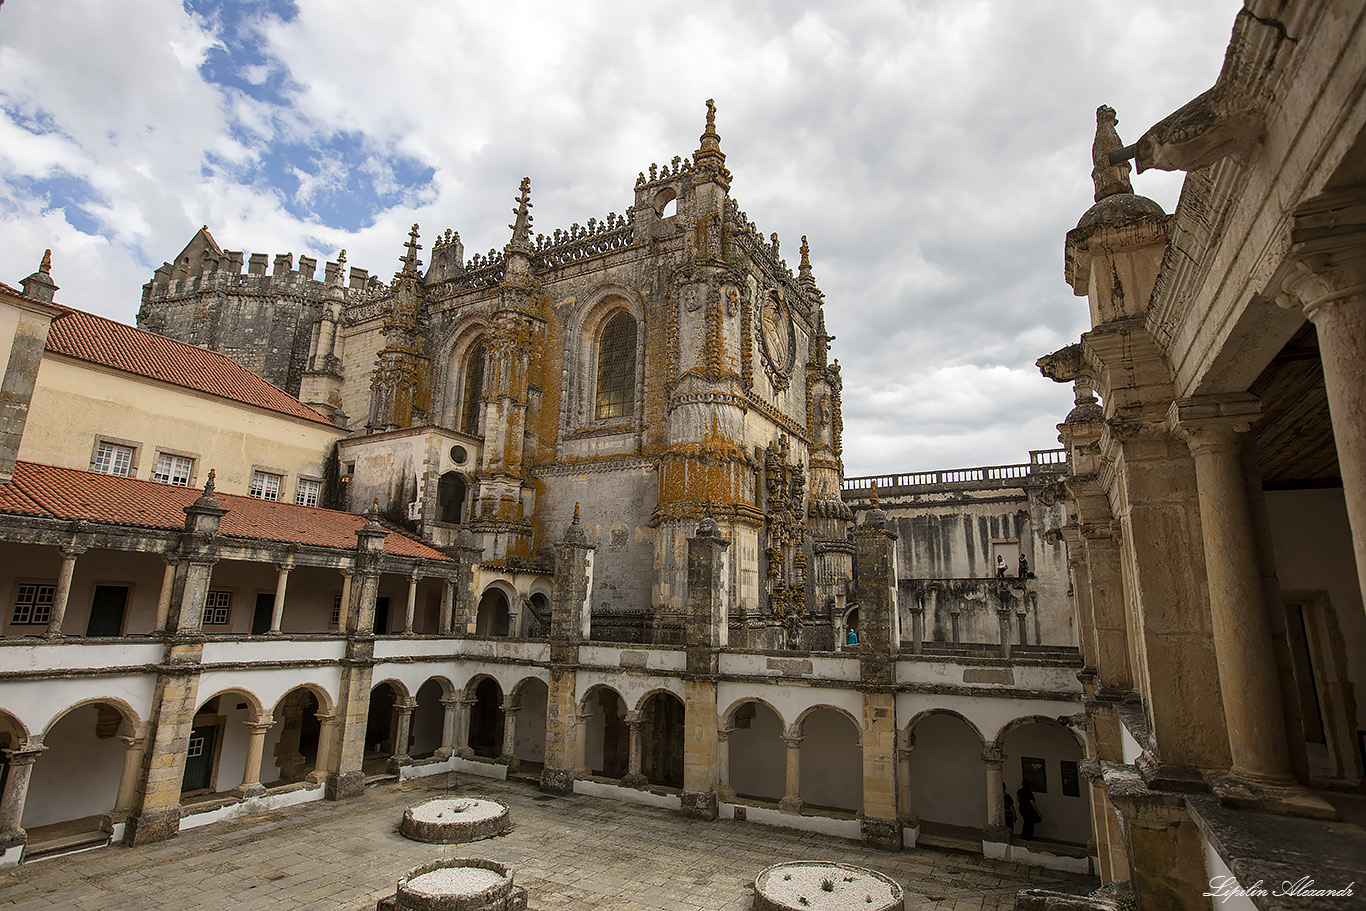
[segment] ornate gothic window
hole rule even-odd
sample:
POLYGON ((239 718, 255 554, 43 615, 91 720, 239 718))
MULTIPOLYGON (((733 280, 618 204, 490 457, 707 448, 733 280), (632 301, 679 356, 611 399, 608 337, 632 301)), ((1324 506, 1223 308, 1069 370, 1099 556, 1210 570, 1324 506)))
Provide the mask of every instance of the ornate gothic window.
POLYGON ((462 432, 472 436, 478 435, 480 428, 480 411, 483 397, 485 358, 485 341, 481 339, 471 347, 466 359, 461 412, 460 428, 462 432))
POLYGON ((599 339, 595 410, 595 420, 631 417, 634 411, 635 389, 635 364, 637 329, 635 319, 624 311, 610 318, 599 339))

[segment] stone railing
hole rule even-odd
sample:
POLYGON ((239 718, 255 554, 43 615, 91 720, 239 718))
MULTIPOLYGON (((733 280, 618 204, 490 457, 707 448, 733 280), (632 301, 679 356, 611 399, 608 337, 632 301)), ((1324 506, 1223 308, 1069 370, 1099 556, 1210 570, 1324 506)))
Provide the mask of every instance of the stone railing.
POLYGON ((841 484, 842 493, 856 496, 870 491, 875 482, 881 497, 893 492, 901 493, 909 490, 954 487, 1020 486, 1018 482, 1031 476, 1065 474, 1067 462, 1067 449, 1052 449, 1031 451, 1029 462, 1016 464, 844 478, 841 484))

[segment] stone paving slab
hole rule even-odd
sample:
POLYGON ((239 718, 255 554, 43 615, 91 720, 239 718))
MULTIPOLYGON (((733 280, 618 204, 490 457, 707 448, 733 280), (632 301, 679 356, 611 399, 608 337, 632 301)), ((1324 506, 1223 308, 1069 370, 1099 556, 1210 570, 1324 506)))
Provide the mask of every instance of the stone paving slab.
POLYGON ((515 881, 528 889, 530 911, 744 911, 752 906, 752 881, 764 867, 783 861, 838 860, 880 871, 902 884, 912 911, 1009 911, 1020 888, 1039 887, 1082 893, 1098 885, 1094 879, 931 849, 886 853, 829 836, 726 820, 702 823, 663 809, 576 795, 547 799, 526 782, 443 775, 373 788, 357 799, 342 803, 317 802, 189 831, 167 842, 134 848, 116 847, 37 862, 0 874, 0 905, 17 910, 128 908, 150 911, 186 911, 199 908, 264 909, 305 908, 326 911, 370 911, 409 869, 438 858, 482 856, 512 865, 515 881), (508 834, 468 845, 432 845, 407 840, 397 833, 404 808, 432 796, 446 793, 491 797, 511 807, 513 826, 508 834))

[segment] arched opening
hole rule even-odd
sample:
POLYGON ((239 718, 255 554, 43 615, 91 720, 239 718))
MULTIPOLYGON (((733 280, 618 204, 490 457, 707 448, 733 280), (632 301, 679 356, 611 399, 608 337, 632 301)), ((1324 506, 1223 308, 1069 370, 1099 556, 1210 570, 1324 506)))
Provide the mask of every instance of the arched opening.
POLYGON ((517 713, 514 747, 514 756, 518 761, 519 771, 525 775, 534 775, 543 768, 545 755, 545 733, 548 692, 546 683, 536 678, 529 678, 521 683, 517 690, 517 699, 519 706, 517 713))
POLYGON ((368 706, 363 769, 367 775, 383 774, 387 769, 388 761, 396 752, 394 738, 397 726, 396 707, 403 695, 396 685, 387 681, 373 687, 368 706))
POLYGON ((525 638, 545 638, 549 636, 550 630, 551 612, 549 598, 543 593, 537 592, 532 594, 528 600, 526 615, 523 622, 525 638))
MULTIPOLYGON (((272 712, 275 724, 267 736, 276 740, 271 753, 277 773, 273 784, 285 784, 300 781, 316 770, 321 729, 318 716, 321 707, 316 695, 306 687, 299 687, 287 693, 276 705, 272 712)), ((263 773, 263 779, 272 777, 263 773)))
POLYGON ((423 683, 416 693, 416 707, 413 713, 411 725, 411 745, 408 753, 415 759, 427 758, 434 754, 442 745, 445 712, 445 708, 441 701, 446 692, 440 680, 433 678, 423 683))
POLYGON ((831 809, 856 813, 862 808, 862 757, 858 728, 848 716, 834 709, 817 708, 805 717, 801 725, 803 738, 800 745, 800 796, 807 807, 831 809))
POLYGON ((478 757, 495 758, 502 752, 505 722, 502 691, 497 681, 486 676, 476 685, 474 702, 470 707, 469 737, 468 745, 478 757))
POLYGON ((738 796, 767 801, 778 801, 784 796, 786 776, 786 747, 783 740, 784 726, 782 719, 764 703, 751 701, 738 706, 733 713, 729 738, 729 784, 738 796))
POLYGON ((971 839, 980 839, 980 831, 987 823, 986 773, 982 757, 983 744, 979 735, 965 720, 953 715, 934 713, 924 717, 914 724, 911 733, 913 744, 909 759, 909 776, 912 808, 922 821, 922 832, 928 834, 957 835, 971 839))
MULTIPOLYGON (((235 690, 211 697, 197 709, 192 719, 182 782, 182 802, 191 802, 208 799, 238 788, 243 784, 252 737, 247 725, 258 722, 259 714, 250 697, 235 690)), ((263 745, 263 755, 271 755, 272 743, 263 745)))
POLYGON ((669 197, 662 205, 660 209, 660 219, 666 219, 672 217, 677 214, 677 200, 673 197, 669 197))
POLYGON ((599 337, 595 408, 595 421, 630 417, 634 414, 637 328, 635 319, 629 313, 622 311, 613 316, 607 323, 599 337))
POLYGON ((450 471, 441 475, 438 482, 438 521, 451 524, 460 524, 464 518, 464 508, 467 491, 466 481, 459 472, 450 471))
POLYGON ((464 380, 462 384, 461 417, 459 427, 462 432, 472 436, 480 436, 483 398, 485 363, 485 341, 481 337, 470 349, 465 359, 464 380))
POLYGON ((1017 832, 1024 834, 1024 808, 1019 799, 1019 790, 1025 781, 1029 781, 1042 819, 1034 828, 1033 835, 1035 839, 1085 845, 1091 835, 1091 805, 1089 789, 1080 776, 1080 764, 1083 758, 1081 746, 1069 731, 1052 721, 1025 722, 1009 731, 1002 740, 1003 776, 1007 792, 1016 798, 1017 832))
POLYGON ((640 711, 642 757, 640 770, 650 784, 681 788, 683 783, 684 731, 684 702, 671 693, 655 693, 646 699, 640 711))
POLYGON ((584 740, 585 764, 592 774, 612 779, 619 779, 625 776, 629 770, 629 727, 625 720, 625 705, 618 693, 610 688, 603 686, 590 691, 585 700, 585 710, 588 716, 584 740))
POLYGON ((74 707, 54 723, 43 736, 44 751, 34 763, 20 824, 28 831, 28 848, 61 838, 101 832, 104 815, 112 813, 116 805, 128 747, 118 735, 131 733, 131 729, 120 710, 112 704, 98 702, 74 707))
POLYGON ((480 636, 507 637, 510 631, 509 618, 509 607, 506 595, 499 588, 490 588, 482 595, 477 609, 475 634, 480 636))

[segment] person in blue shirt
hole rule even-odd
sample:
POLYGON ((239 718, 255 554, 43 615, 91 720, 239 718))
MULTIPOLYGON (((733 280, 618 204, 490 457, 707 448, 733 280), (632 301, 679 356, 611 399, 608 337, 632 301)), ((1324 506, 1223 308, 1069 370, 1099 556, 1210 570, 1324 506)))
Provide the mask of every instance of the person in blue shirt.
POLYGON ((858 636, 855 628, 851 627, 848 630, 846 640, 846 644, 852 646, 858 644, 858 636))

